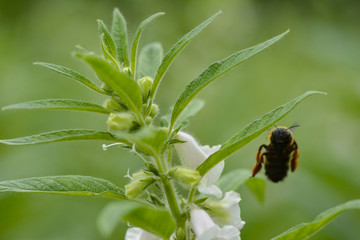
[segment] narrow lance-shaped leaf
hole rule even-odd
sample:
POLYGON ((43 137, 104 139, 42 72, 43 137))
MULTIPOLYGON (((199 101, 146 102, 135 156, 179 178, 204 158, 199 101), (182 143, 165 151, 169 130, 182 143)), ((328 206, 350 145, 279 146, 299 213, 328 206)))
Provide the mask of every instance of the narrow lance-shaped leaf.
POLYGON ((153 99, 156 93, 158 87, 165 73, 170 65, 174 59, 183 48, 198 34, 210 23, 212 22, 217 15, 221 13, 221 11, 212 16, 208 19, 196 27, 184 36, 167 52, 162 61, 157 71, 152 88, 151 95, 151 99, 153 99))
POLYGON ((73 79, 77 81, 96 92, 103 94, 106 94, 106 92, 97 86, 88 79, 79 73, 69 68, 62 66, 49 63, 41 62, 36 62, 33 64, 43 66, 49 69, 64 75, 73 79))
POLYGON ((64 99, 46 99, 44 100, 38 100, 27 102, 15 104, 3 107, 2 110, 25 109, 41 109, 62 110, 85 111, 107 114, 109 114, 111 111, 101 106, 91 103, 76 100, 64 99))
POLYGON ((153 78, 155 77, 156 71, 160 64, 163 57, 163 49, 161 45, 162 44, 155 42, 157 43, 151 43, 143 47, 143 48, 140 52, 138 64, 138 69, 137 78, 142 78, 146 76, 149 76, 153 78))
POLYGON ((267 113, 259 119, 255 120, 226 142, 221 147, 218 151, 208 157, 197 169, 202 176, 204 175, 212 168, 217 164, 235 152, 258 136, 272 126, 278 121, 282 118, 288 113, 299 103, 304 99, 309 96, 315 94, 326 94, 326 93, 315 91, 308 91, 285 104, 276 108, 273 110, 267 113))
POLYGON ((141 114, 142 104, 142 98, 138 84, 132 79, 125 74, 121 72, 116 70, 112 65, 102 58, 94 54, 84 54, 78 53, 77 56, 81 58, 89 64, 94 70, 100 79, 108 85, 112 89, 115 91, 128 108, 138 115, 138 118, 141 114))
POLYGON ((88 196, 103 197, 117 199, 126 199, 123 189, 118 188, 116 185, 107 180, 88 176, 66 175, 68 176, 57 176, 41 177, 12 180, 4 181, 0 182, 0 192, 12 192, 35 193, 40 193, 61 195, 78 196, 88 196))
POLYGON ((272 240, 287 240, 300 239, 304 240, 307 239, 317 232, 319 231, 339 215, 345 211, 352 210, 360 210, 360 199, 346 202, 328 210, 322 213, 315 218, 314 221, 307 223, 303 223, 296 226, 292 228, 278 236, 271 239, 272 240))
POLYGON ((101 42, 101 46, 104 57, 114 65, 114 67, 120 70, 121 69, 120 66, 117 61, 115 57, 111 55, 112 54, 108 51, 108 47, 106 45, 105 40, 105 36, 103 33, 100 38, 101 42))
MULTIPOLYGON (((106 26, 102 20, 97 20, 98 24, 98 27, 99 37, 102 38, 104 44, 102 44, 106 51, 115 59, 117 54, 115 45, 110 33, 106 26)), ((104 54, 105 56, 105 53, 104 54)))
POLYGON ((113 14, 113 18, 111 30, 111 34, 116 47, 117 59, 123 66, 128 67, 129 67, 128 50, 128 39, 127 32, 126 23, 125 19, 119 10, 119 9, 115 8, 113 14))
POLYGON ((248 187, 251 192, 252 192, 259 202, 263 203, 264 202, 265 192, 265 182, 263 179, 255 177, 250 178, 251 174, 251 171, 247 169, 237 169, 232 171, 231 171, 223 175, 216 184, 221 190, 222 192, 237 191, 240 186, 244 184, 248 187))
POLYGON ((145 26, 151 22, 151 21, 160 16, 166 14, 162 12, 159 12, 149 17, 142 22, 140 24, 135 33, 135 35, 132 46, 131 53, 131 72, 134 78, 136 70, 136 62, 138 45, 140 37, 141 34, 145 26))
POLYGON ((116 138, 111 134, 107 132, 103 132, 94 130, 72 129, 70 130, 63 130, 55 131, 29 136, 19 138, 11 139, 0 139, 0 143, 11 145, 20 145, 37 144, 55 142, 69 141, 82 140, 102 140, 115 141, 119 142, 128 143, 128 142, 122 139, 116 138))
POLYGON ((166 209, 162 208, 156 208, 146 204, 137 203, 128 201, 121 201, 108 204, 101 214, 98 220, 98 226, 100 231, 104 237, 109 237, 120 221, 131 224, 132 226, 141 228, 160 237, 164 239, 168 239, 172 235, 175 230, 176 226, 175 222, 170 213, 166 209))
POLYGON ((172 115, 170 129, 172 129, 176 121, 180 114, 186 107, 195 96, 205 87, 213 81, 231 69, 237 66, 252 56, 260 52, 268 47, 283 37, 283 36, 289 32, 287 31, 275 37, 257 45, 237 52, 224 59, 223 59, 212 64, 197 77, 188 84, 183 91, 175 104, 172 115))

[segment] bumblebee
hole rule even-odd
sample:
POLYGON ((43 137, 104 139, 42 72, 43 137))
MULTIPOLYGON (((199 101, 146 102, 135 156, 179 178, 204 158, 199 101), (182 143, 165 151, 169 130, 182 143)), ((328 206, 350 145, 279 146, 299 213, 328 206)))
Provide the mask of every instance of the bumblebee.
POLYGON ((252 178, 260 171, 262 167, 262 163, 265 163, 265 173, 270 180, 274 182, 278 182, 283 180, 287 175, 289 165, 292 172, 296 170, 298 163, 299 152, 297 143, 294 139, 292 131, 299 125, 295 125, 289 128, 285 127, 276 127, 271 130, 268 136, 269 143, 268 145, 262 144, 259 148, 256 155, 256 163, 252 170, 252 178), (262 152, 263 147, 266 151, 262 152))

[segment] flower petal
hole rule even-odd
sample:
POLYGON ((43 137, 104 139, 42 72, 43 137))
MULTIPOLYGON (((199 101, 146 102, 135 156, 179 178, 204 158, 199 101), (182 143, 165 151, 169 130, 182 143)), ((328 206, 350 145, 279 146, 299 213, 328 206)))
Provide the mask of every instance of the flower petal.
POLYGON ((126 235, 125 236, 125 240, 161 240, 163 239, 150 233, 140 228, 134 227, 132 228, 127 229, 126 235))

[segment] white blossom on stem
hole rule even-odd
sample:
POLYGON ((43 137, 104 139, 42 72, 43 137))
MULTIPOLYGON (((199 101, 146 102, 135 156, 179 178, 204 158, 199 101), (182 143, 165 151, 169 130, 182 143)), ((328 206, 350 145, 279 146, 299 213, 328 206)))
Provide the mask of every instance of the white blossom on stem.
POLYGON ((239 203, 241 199, 239 194, 233 191, 229 191, 231 192, 226 192, 224 198, 221 200, 217 201, 209 199, 204 202, 204 206, 208 211, 215 222, 221 226, 230 225, 237 227, 237 229, 241 230, 245 223, 240 216, 240 210, 239 203))
POLYGON ((125 240, 162 240, 162 238, 158 236, 152 234, 140 228, 134 227, 130 228, 128 228, 125 236, 125 240))
POLYGON ((240 231, 234 226, 230 225, 226 225, 222 227, 216 225, 206 211, 195 207, 190 211, 191 219, 191 224, 193 229, 196 236, 196 240, 240 240, 240 231))
MULTIPOLYGON (((180 158, 183 162, 185 166, 195 170, 199 166, 212 154, 220 149, 220 144, 212 147, 199 145, 194 138, 190 135, 184 132, 177 132, 176 139, 185 142, 183 143, 178 143, 174 145, 176 150, 178 153, 180 158)), ((203 176, 198 187, 198 189, 201 193, 214 195, 218 198, 221 198, 222 192, 215 184, 219 179, 224 167, 224 161, 221 161, 207 173, 203 176)))

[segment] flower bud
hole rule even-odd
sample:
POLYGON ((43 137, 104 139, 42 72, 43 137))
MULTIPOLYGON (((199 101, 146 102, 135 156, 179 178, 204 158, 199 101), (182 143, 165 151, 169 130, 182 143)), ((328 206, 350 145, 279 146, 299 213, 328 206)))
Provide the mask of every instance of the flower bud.
POLYGON ((154 104, 151 105, 150 116, 154 118, 159 111, 159 109, 158 105, 154 104))
POLYGON ((131 76, 131 69, 128 67, 126 67, 122 69, 121 72, 129 76, 131 76))
POLYGON ((146 76, 138 80, 138 82, 140 87, 141 95, 142 93, 143 102, 147 102, 146 101, 150 93, 152 87, 153 81, 154 80, 150 77, 146 76))
POLYGON ((194 187, 198 185, 200 181, 201 177, 198 171, 196 171, 189 169, 181 167, 175 167, 169 171, 169 175, 174 178, 187 185, 191 187, 194 187))
POLYGON ((101 89, 102 89, 107 93, 112 93, 113 91, 108 85, 104 83, 103 85, 102 83, 101 89))
POLYGON ((129 184, 125 185, 125 194, 129 199, 133 199, 140 195, 143 191, 155 181, 151 174, 148 174, 142 171, 135 173, 132 175, 133 179, 129 184))
POLYGON ((149 116, 147 117, 146 117, 145 121, 146 125, 150 125, 152 122, 153 118, 149 116))
POLYGON ((110 113, 110 115, 107 121, 107 123, 109 131, 118 131, 127 130, 133 127, 135 121, 136 121, 135 117, 131 114, 126 112, 123 112, 119 113, 110 113))
POLYGON ((125 109, 116 98, 112 97, 111 97, 105 101, 104 104, 105 108, 110 109, 108 110, 119 111, 124 111, 125 109))

